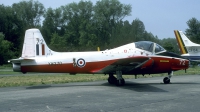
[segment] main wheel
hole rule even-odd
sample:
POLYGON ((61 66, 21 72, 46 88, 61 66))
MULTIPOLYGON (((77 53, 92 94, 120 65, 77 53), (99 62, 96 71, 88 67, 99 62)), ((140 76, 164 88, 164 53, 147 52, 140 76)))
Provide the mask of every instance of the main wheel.
POLYGON ((116 77, 112 76, 113 77, 108 77, 108 82, 111 84, 115 84, 117 80, 116 77))
POLYGON ((163 80, 163 81, 165 84, 169 84, 170 83, 170 79, 167 77, 166 76, 163 80))
POLYGON ((116 86, 121 86, 125 85, 125 80, 122 78, 121 80, 117 80, 116 82, 116 86))
POLYGON ((121 82, 122 86, 125 85, 125 80, 122 78, 121 82))

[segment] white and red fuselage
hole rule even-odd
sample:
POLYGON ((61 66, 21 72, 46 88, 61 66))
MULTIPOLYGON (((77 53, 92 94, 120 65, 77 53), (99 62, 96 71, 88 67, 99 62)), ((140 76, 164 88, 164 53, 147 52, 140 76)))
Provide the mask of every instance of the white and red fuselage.
POLYGON ((77 52, 56 52, 51 50, 46 44, 39 30, 37 29, 27 29, 25 35, 22 53, 21 57, 17 59, 12 59, 8 61, 13 63, 13 70, 17 72, 23 72, 21 73, 32 72, 59 73, 67 73, 74 74, 78 73, 97 74, 109 74, 109 83, 116 80, 111 76, 114 74, 118 74, 117 80, 118 80, 124 84, 124 80, 121 76, 122 74, 125 75, 149 74, 162 73, 170 73, 177 70, 186 69, 189 67, 189 61, 176 54, 167 52, 164 48, 157 44, 153 42, 147 41, 141 41, 128 44, 112 49, 101 51, 77 52))
MULTIPOLYGON (((57 73, 73 73, 71 74, 80 73, 89 73, 93 74, 97 73, 101 74, 103 73, 108 74, 110 71, 115 72, 113 69, 116 65, 113 63, 117 63, 117 62, 122 59, 126 60, 131 60, 135 61, 134 58, 143 58, 143 56, 139 55, 140 56, 135 55, 135 56, 119 57, 117 58, 116 54, 112 54, 102 51, 104 52, 91 52, 83 53, 85 52, 75 53, 65 53, 49 57, 37 57, 37 59, 31 58, 35 60, 34 61, 30 60, 31 61, 22 61, 20 67, 21 65, 20 71, 24 73, 29 72, 36 72, 57 73), (104 72, 104 68, 109 67, 109 65, 112 70, 105 70, 104 72), (74 56, 73 58, 69 58, 69 56, 74 56)), ((140 69, 133 69, 129 71, 124 70, 123 74, 145 74, 162 73, 184 69, 188 69, 189 61, 184 59, 175 58, 163 56, 155 56, 151 55, 153 56, 147 56, 152 59, 150 60, 143 65, 142 65, 140 69)), ((125 64, 124 66, 130 66, 125 64)), ((123 63, 122 65, 119 66, 123 66, 123 63)))

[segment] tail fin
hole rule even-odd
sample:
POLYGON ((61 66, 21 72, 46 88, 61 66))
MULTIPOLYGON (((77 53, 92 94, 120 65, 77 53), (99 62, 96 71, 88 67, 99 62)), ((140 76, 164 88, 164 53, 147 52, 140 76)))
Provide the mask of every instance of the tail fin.
POLYGON ((44 39, 41 34, 41 32, 37 29, 28 29, 27 31, 26 29, 25 35, 22 54, 21 58, 22 57, 27 57, 25 58, 30 57, 43 56, 52 55, 52 51, 50 50, 46 44, 45 40, 44 39))
POLYGON ((189 42, 191 45, 192 42, 184 35, 182 31, 174 30, 174 31, 176 38, 177 41, 181 52, 181 54, 187 54, 188 52, 186 48, 186 46, 189 42))
POLYGON ((199 44, 194 43, 188 39, 184 33, 182 31, 174 30, 175 35, 180 49, 182 54, 187 54, 189 49, 191 53, 191 49, 188 48, 194 47, 192 48, 196 47, 194 48, 199 48, 200 46, 199 44))

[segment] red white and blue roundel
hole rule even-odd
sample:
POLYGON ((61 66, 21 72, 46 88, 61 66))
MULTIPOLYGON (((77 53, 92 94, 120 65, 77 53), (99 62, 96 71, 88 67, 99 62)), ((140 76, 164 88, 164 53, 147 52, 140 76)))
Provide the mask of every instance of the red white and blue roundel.
POLYGON ((79 58, 77 61, 77 66, 81 68, 85 66, 86 64, 85 60, 83 58, 79 58))

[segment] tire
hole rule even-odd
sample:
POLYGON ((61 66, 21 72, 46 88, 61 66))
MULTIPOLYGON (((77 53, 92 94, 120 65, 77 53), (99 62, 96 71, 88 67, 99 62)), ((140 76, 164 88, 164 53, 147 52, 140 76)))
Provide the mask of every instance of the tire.
POLYGON ((123 79, 119 80, 116 80, 116 84, 115 82, 116 86, 124 86, 125 84, 125 80, 123 79))
POLYGON ((117 81, 118 80, 114 77, 108 77, 108 80, 109 84, 115 84, 117 81))
POLYGON ((170 79, 167 77, 166 76, 163 80, 164 84, 169 84, 170 83, 170 79))

